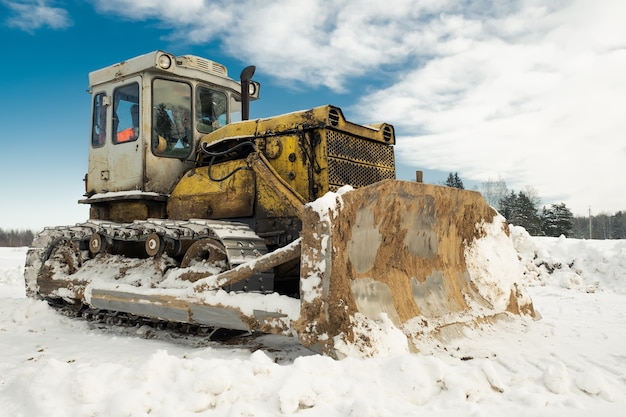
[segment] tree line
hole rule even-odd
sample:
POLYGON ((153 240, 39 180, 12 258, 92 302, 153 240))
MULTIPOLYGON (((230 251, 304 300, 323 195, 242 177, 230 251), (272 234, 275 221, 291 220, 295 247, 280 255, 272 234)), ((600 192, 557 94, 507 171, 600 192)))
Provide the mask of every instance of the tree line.
POLYGON ((34 237, 34 233, 30 230, 4 230, 0 227, 0 247, 13 247, 30 246, 32 242, 34 237))
MULTIPOLYGON (((541 200, 535 191, 531 188, 516 192, 508 189, 503 179, 485 181, 479 190, 487 202, 501 213, 507 220, 511 224, 524 227, 531 236, 547 236, 558 237, 562 235, 573 238, 586 239, 626 239, 626 212, 620 211, 614 214, 607 214, 603 213, 593 216, 574 216, 569 208, 563 202, 540 207, 541 200)), ((457 172, 449 174, 444 185, 457 188, 465 188, 457 172)))
POLYGON ((573 224, 572 237, 577 238, 588 239, 590 235, 592 239, 626 239, 626 212, 619 211, 614 214, 601 213, 597 215, 582 217, 574 217, 573 224))

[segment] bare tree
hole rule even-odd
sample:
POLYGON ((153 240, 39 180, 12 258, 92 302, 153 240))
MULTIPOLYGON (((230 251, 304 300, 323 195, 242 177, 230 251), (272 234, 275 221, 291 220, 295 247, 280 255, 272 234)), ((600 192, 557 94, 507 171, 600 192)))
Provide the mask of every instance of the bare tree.
POLYGON ((500 210, 500 201, 508 195, 508 189, 504 180, 500 177, 497 179, 489 179, 482 183, 480 191, 487 203, 499 210, 500 210))

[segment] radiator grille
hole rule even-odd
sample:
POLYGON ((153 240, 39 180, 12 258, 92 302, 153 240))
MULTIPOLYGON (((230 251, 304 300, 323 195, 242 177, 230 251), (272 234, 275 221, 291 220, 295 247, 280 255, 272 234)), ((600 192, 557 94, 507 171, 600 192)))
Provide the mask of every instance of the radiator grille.
POLYGON ((395 179, 395 168, 393 148, 386 144, 354 137, 337 131, 327 130, 327 147, 329 178, 329 187, 331 191, 336 191, 339 187, 348 184, 356 188, 368 185, 386 179, 395 179))

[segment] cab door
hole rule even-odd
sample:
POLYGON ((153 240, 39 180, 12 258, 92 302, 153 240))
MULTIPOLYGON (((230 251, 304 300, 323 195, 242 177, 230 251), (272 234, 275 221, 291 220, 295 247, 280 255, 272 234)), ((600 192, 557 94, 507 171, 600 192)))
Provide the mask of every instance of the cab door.
POLYGON ((142 190, 144 169, 141 125, 141 97, 140 76, 120 83, 116 83, 94 94, 94 99, 92 107, 92 133, 89 160, 88 183, 88 193, 95 193, 142 190))

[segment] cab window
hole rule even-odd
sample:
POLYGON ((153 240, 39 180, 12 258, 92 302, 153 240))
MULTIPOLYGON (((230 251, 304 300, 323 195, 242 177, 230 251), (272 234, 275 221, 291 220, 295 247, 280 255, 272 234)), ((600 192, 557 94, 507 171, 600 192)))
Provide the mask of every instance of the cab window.
POLYGON ((235 96, 231 96, 230 103, 231 112, 230 115, 230 122, 237 122, 242 120, 242 104, 240 98, 235 96))
POLYGON ((191 108, 191 87, 188 83, 161 79, 155 79, 153 83, 152 128, 153 126, 151 145, 154 155, 181 158, 188 157, 192 149, 191 108))
POLYGON ((107 105, 106 100, 107 95, 103 92, 95 95, 94 98, 92 120, 92 128, 91 143, 93 147, 102 147, 106 141, 106 113, 107 105))
POLYGON ((203 86, 197 88, 196 99, 196 128, 201 133, 209 133, 227 124, 227 102, 226 95, 222 92, 217 91, 203 86))
POLYGON ((117 144, 122 143, 131 142, 137 140, 139 136, 139 83, 132 83, 115 89, 113 96, 113 143, 117 144))

